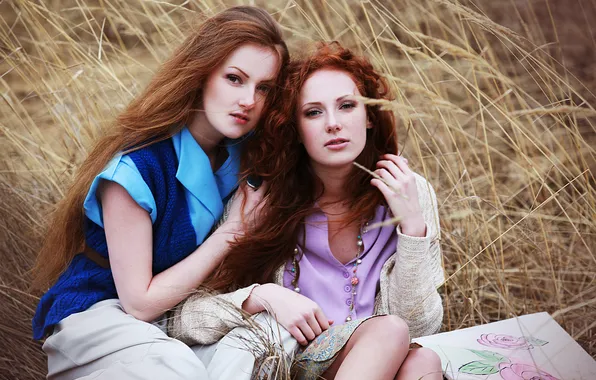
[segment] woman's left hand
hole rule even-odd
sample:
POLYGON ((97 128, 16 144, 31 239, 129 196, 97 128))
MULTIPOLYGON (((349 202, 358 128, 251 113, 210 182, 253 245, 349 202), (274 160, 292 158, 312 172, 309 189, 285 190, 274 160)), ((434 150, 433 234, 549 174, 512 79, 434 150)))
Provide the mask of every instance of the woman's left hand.
POLYGON ((386 182, 384 182, 376 178, 371 179, 371 184, 379 189, 384 196, 394 216, 400 218, 401 232, 406 235, 420 237, 426 236, 426 227, 419 202, 418 197, 416 179, 414 174, 410 169, 405 158, 390 154, 381 155, 381 160, 377 162, 377 168, 374 172, 386 182))

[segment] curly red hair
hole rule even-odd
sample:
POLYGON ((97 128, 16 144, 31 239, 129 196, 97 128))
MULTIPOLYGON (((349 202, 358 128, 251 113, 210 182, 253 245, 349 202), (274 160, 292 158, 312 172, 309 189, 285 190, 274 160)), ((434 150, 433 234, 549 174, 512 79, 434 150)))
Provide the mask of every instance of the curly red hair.
MULTIPOLYGON (((354 81, 362 96, 373 99, 392 99, 387 82, 374 68, 366 58, 356 55, 336 42, 318 44, 316 50, 305 58, 293 61, 288 69, 284 95, 281 103, 273 107, 264 127, 258 132, 259 136, 250 143, 259 145, 246 150, 252 154, 243 171, 245 175, 258 174, 269 183, 258 225, 254 226, 242 237, 233 243, 230 252, 208 285, 213 288, 222 290, 251 284, 272 282, 276 270, 292 257, 304 218, 312 212, 316 201, 320 194, 314 189, 322 189, 322 183, 312 170, 307 152, 299 140, 297 125, 297 110, 301 89, 308 78, 315 72, 322 69, 336 69, 348 73, 354 81)), ((397 138, 393 113, 374 105, 367 105, 367 118, 374 127, 367 130, 367 140, 364 149, 355 161, 373 171, 379 158, 384 153, 397 153, 397 138)), ((353 221, 370 219, 374 216, 375 208, 384 201, 382 194, 370 184, 370 175, 364 171, 354 167, 348 186, 350 210, 342 219, 347 225, 353 221)))

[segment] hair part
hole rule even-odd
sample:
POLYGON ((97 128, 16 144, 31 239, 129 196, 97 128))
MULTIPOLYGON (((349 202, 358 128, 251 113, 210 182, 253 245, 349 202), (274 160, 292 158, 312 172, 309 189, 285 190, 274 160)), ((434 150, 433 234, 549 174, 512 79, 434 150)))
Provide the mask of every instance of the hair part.
MULTIPOLYGON (((317 192, 323 185, 312 169, 306 149, 299 141, 297 111, 301 91, 307 79, 315 72, 324 69, 333 69, 345 72, 353 79, 362 96, 373 99, 392 99, 387 82, 374 68, 366 58, 356 55, 336 42, 318 44, 315 52, 300 60, 294 60, 290 65, 285 86, 286 90, 282 104, 274 109, 267 123, 261 131, 260 139, 253 142, 260 144, 260 149, 255 149, 250 168, 245 168, 245 174, 254 171, 269 183, 259 223, 232 244, 231 250, 219 269, 208 283, 209 287, 221 290, 257 283, 273 282, 276 269, 292 258, 300 230, 304 225, 304 219, 314 211, 315 202, 322 194, 317 192)), ((364 149, 355 161, 373 171, 381 155, 388 153, 397 154, 397 137, 393 113, 374 105, 366 105, 367 116, 373 128, 367 130, 367 139, 364 149)), ((356 221, 362 221, 372 218, 378 205, 385 203, 382 194, 370 184, 370 175, 355 166, 346 187, 349 198, 350 211, 341 220, 346 225, 356 221)))
MULTIPOLYGON (((155 142, 166 140, 181 130, 192 118, 200 105, 203 88, 209 75, 238 47, 251 43, 274 50, 279 59, 278 83, 284 82, 283 70, 289 61, 289 53, 278 24, 264 9, 248 6, 231 7, 206 20, 192 33, 185 40, 160 68, 143 92, 130 103, 125 111, 119 115, 110 131, 98 141, 78 171, 64 199, 56 205, 33 271, 34 276, 33 287, 42 290, 53 284, 70 263, 73 257, 85 248, 85 240, 83 203, 92 181, 118 152, 136 150, 155 142)), ((262 115, 267 115, 269 106, 275 103, 280 89, 276 88, 268 95, 262 115)), ((262 128, 264 116, 256 128, 262 128)))

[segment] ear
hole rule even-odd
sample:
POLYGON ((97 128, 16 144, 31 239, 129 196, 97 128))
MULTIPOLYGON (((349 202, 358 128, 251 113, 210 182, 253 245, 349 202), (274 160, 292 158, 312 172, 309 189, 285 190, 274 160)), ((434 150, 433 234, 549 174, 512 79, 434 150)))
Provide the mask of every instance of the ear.
POLYGON ((372 129, 373 127, 373 126, 370 120, 368 118, 367 120, 367 124, 366 128, 368 129, 372 129))

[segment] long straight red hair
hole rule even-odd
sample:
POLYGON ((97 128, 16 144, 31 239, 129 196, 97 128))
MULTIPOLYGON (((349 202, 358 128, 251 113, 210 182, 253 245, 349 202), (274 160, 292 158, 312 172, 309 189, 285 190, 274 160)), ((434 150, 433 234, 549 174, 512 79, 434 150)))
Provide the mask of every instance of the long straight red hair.
MULTIPOLYGON (((269 93, 262 115, 267 115, 270 104, 275 104, 282 83, 284 70, 289 61, 289 53, 278 24, 265 10, 256 7, 240 6, 227 9, 203 22, 178 48, 160 68, 143 93, 138 96, 116 120, 110 131, 98 141, 78 171, 66 196, 57 206, 53 214, 33 271, 34 276, 33 287, 42 290, 54 283, 60 274, 65 270, 76 253, 81 251, 85 246, 83 202, 93 179, 118 152, 135 150, 154 142, 162 141, 174 135, 190 121, 200 106, 203 87, 210 73, 224 61, 230 53, 242 45, 250 43, 272 49, 278 54, 280 68, 278 78, 278 87, 269 93)), ((263 121, 256 127, 261 128, 263 121)))
MULTIPOLYGON (((254 149, 250 168, 246 168, 246 172, 253 172, 263 177, 268 183, 268 190, 264 199, 263 212, 258 221, 247 233, 232 244, 230 253, 207 285, 214 289, 225 290, 238 286, 246 286, 252 283, 272 282, 276 270, 291 258, 305 217, 312 213, 317 198, 321 196, 316 189, 322 189, 322 183, 312 170, 307 152, 299 140, 297 125, 297 108, 301 90, 307 79, 315 72, 322 69, 334 69, 343 71, 350 75, 362 96, 373 99, 392 99, 388 85, 366 58, 354 55, 351 51, 335 43, 319 43, 315 52, 301 60, 293 60, 288 70, 283 102, 274 109, 255 144, 260 144, 260 149, 254 149)), ((373 127, 367 130, 367 140, 362 153, 357 157, 356 162, 371 170, 375 170, 376 163, 382 154, 397 153, 397 137, 394 117, 391 111, 386 111, 375 105, 366 105, 367 117, 373 127)), ((355 166, 347 184, 349 197, 346 201, 350 206, 350 211, 341 219, 345 224, 372 218, 376 207, 384 201, 382 194, 370 184, 370 175, 355 166)))

